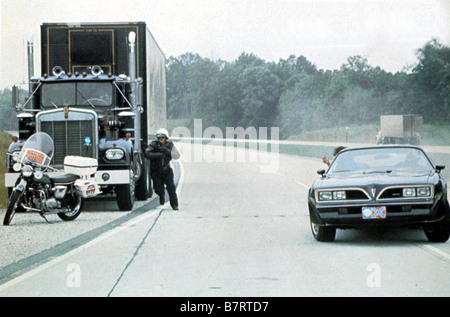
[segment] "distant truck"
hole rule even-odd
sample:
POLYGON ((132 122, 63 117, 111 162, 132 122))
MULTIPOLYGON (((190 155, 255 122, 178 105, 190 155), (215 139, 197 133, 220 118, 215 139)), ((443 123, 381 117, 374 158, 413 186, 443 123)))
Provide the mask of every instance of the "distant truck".
POLYGON ((51 136, 54 142, 55 151, 52 164, 56 168, 62 168, 65 156, 72 155, 90 157, 98 159, 98 169, 94 176, 100 185, 104 194, 115 193, 119 210, 132 210, 135 199, 145 200, 152 195, 152 190, 149 165, 143 154, 148 142, 149 135, 166 126, 166 95, 165 56, 144 22, 128 22, 124 23, 45 23, 41 25, 41 53, 42 77, 30 79, 29 95, 23 105, 19 104, 18 88, 13 86, 13 105, 18 112, 19 136, 9 147, 7 165, 9 172, 5 176, 5 186, 13 187, 18 174, 13 171, 12 167, 24 141, 35 132, 45 132, 51 136))
POLYGON ((423 117, 420 115, 414 115, 410 114, 408 115, 383 115, 380 117, 381 127, 380 133, 377 139, 377 144, 406 144, 419 145, 423 136, 423 117))

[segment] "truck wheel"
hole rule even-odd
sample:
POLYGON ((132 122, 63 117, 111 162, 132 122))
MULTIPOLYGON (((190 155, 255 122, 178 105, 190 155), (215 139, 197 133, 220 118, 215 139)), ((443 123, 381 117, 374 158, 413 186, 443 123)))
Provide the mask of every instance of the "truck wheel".
POLYGON ((147 200, 150 196, 150 189, 151 189, 149 173, 149 167, 146 159, 141 172, 141 176, 139 179, 136 184, 136 198, 139 200, 147 200))
POLYGON ((119 210, 124 211, 128 211, 132 210, 134 204, 135 198, 135 183, 133 179, 133 173, 130 169, 130 183, 128 184, 121 184, 116 186, 116 198, 119 209, 119 210))

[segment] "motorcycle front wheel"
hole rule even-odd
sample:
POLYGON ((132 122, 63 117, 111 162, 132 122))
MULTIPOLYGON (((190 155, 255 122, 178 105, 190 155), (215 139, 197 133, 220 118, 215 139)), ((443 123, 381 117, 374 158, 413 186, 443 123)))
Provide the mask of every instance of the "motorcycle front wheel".
POLYGON ((77 196, 73 198, 69 205, 71 211, 64 213, 58 213, 59 218, 63 220, 64 221, 72 221, 76 219, 80 214, 82 209, 83 200, 81 196, 77 196))
POLYGON ((10 224, 21 202, 23 192, 17 190, 13 190, 9 198, 7 210, 4 219, 3 224, 6 226, 10 224))

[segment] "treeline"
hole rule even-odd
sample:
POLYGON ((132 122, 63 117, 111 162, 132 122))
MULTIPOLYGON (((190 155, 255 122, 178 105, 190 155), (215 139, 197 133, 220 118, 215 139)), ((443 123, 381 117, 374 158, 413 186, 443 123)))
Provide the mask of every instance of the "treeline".
MULTIPOLYGON (((18 131, 18 126, 17 113, 12 106, 12 93, 11 88, 6 88, 0 91, 0 131, 18 131)), ((22 89, 22 95, 25 95, 25 91, 22 89)))
POLYGON ((393 74, 369 65, 366 58, 359 56, 349 57, 339 70, 320 70, 303 56, 290 56, 287 60, 281 59, 278 63, 267 62, 252 54, 243 53, 235 62, 214 61, 192 53, 187 53, 178 57, 170 57, 167 62, 167 98, 169 119, 181 119, 189 124, 195 118, 202 118, 204 127, 211 126, 224 127, 280 127, 281 136, 286 137, 317 129, 350 125, 378 124, 382 114, 423 114, 425 123, 450 125, 450 48, 443 45, 437 40, 432 40, 417 52, 418 61, 408 72, 404 71, 393 74))
MULTIPOLYGON (((369 65, 366 58, 359 56, 352 56, 337 70, 320 70, 303 56, 291 56, 278 62, 267 62, 253 54, 242 53, 234 62, 215 61, 190 53, 168 58, 166 67, 168 119, 177 119, 189 128, 195 118, 203 118, 203 127, 214 126, 224 129, 228 127, 280 127, 280 134, 284 138, 312 130, 353 125, 379 124, 379 116, 383 114, 423 114, 425 123, 450 126, 450 48, 442 44, 437 40, 432 40, 418 50, 418 61, 408 72, 404 71, 393 74, 369 65)), ((11 105, 11 90, 7 88, 0 92, 0 130, 17 130, 16 114, 11 105)))

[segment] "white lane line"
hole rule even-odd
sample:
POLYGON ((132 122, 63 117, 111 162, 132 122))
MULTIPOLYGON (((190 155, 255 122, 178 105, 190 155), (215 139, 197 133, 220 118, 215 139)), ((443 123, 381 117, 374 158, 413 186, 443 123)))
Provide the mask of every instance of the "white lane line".
MULTIPOLYGON (((271 170, 270 172, 263 173, 266 174, 274 174, 280 176, 284 176, 283 174, 275 170, 271 170)), ((263 171, 269 167, 267 166, 266 166, 255 163, 255 165, 259 168, 260 172, 263 171)))
POLYGON ((429 245, 423 245, 420 247, 422 247, 443 258, 448 261, 450 261, 450 254, 446 253, 446 252, 439 249, 433 246, 429 245))
POLYGON ((177 192, 177 196, 180 196, 180 192, 181 193, 184 181, 184 172, 185 174, 184 166, 182 162, 182 159, 180 159, 179 158, 178 163, 180 170, 180 177, 176 191, 177 192))
MULTIPOLYGON (((299 185, 303 187, 308 190, 309 190, 310 186, 303 183, 299 181, 297 182, 295 182, 299 185)), ((279 176, 285 176, 281 173, 276 171, 274 171, 270 173, 275 174, 279 176)), ((261 169, 264 168, 262 165, 256 164, 255 165, 261 169)))
POLYGON ((296 182, 297 184, 309 190, 310 186, 307 185, 301 182, 296 182))
MULTIPOLYGON (((131 227, 149 218, 155 214, 158 214, 164 206, 160 206, 150 212, 146 213, 135 218, 109 231, 102 234, 101 235, 85 244, 78 247, 56 258, 33 269, 1 285, 0 286, 0 292, 1 292, 14 285, 34 276, 47 269, 57 264, 70 257, 75 255, 104 240, 122 231, 127 228, 131 227)), ((184 169, 182 164, 180 161, 180 179, 178 184, 177 191, 180 192, 183 184, 184 178, 184 169)))
POLYGON ((163 206, 159 206, 158 208, 135 218, 126 223, 103 234, 85 244, 78 247, 56 258, 33 269, 5 283, 0 286, 0 292, 16 284, 34 276, 41 272, 66 259, 77 254, 98 243, 120 232, 125 229, 130 227, 152 216, 163 208, 163 206))

